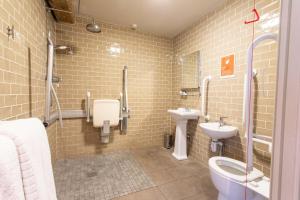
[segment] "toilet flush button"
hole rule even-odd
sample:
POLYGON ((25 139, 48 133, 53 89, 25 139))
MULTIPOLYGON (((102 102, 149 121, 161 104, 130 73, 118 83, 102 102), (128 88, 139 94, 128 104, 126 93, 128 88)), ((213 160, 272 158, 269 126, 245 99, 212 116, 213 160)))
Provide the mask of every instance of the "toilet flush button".
POLYGON ((263 180, 269 182, 270 182, 270 178, 266 177, 263 177, 263 180))
POLYGON ((253 181, 249 183, 251 184, 251 185, 255 187, 258 187, 259 186, 257 182, 253 181))

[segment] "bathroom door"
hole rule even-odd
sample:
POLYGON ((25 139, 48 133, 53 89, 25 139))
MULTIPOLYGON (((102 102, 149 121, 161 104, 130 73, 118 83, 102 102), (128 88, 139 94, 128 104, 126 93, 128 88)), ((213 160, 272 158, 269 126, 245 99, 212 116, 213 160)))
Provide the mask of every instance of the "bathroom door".
POLYGON ((278 68, 277 100, 276 107, 276 119, 274 136, 272 172, 271 199, 274 200, 300 200, 300 59, 299 55, 300 49, 300 25, 299 21, 300 17, 300 0, 282 0, 281 5, 281 15, 280 46, 278 68))

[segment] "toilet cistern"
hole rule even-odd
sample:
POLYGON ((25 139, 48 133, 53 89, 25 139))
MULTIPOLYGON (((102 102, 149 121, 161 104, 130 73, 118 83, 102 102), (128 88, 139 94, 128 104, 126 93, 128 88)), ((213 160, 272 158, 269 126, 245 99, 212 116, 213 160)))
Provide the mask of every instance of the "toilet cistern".
POLYGON ((168 110, 168 113, 170 113, 172 118, 175 119, 176 123, 176 129, 175 142, 174 151, 172 155, 178 160, 183 160, 187 159, 187 132, 186 134, 187 124, 188 120, 193 120, 197 119, 200 115, 200 110, 191 109, 183 108, 179 108, 175 110, 168 110))

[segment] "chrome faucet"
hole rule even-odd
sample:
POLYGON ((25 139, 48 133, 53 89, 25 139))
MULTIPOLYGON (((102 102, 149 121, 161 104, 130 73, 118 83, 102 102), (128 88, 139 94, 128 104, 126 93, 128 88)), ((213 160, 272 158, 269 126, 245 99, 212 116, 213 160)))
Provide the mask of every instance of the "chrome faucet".
POLYGON ((221 127, 225 125, 224 119, 228 117, 226 117, 220 116, 219 121, 219 127, 221 127))

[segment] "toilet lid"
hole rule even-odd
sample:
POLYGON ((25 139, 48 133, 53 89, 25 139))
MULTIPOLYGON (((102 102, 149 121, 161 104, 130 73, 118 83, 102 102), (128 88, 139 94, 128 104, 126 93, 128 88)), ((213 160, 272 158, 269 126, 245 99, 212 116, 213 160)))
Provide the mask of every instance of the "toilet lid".
POLYGON ((259 171, 255 167, 251 173, 246 174, 246 163, 244 163, 240 161, 225 157, 211 157, 209 161, 209 166, 211 170, 213 170, 220 175, 238 182, 242 183, 254 181, 256 179, 264 176, 263 172, 259 171))

